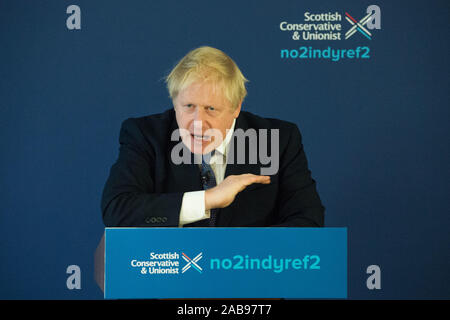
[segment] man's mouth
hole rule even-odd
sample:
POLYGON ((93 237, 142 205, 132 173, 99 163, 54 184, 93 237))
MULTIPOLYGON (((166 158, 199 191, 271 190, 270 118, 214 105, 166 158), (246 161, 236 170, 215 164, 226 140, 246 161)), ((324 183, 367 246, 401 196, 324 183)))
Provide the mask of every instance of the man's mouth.
POLYGON ((191 134, 191 136, 194 140, 199 142, 210 141, 211 139, 211 137, 210 136, 206 136, 200 135, 191 134))

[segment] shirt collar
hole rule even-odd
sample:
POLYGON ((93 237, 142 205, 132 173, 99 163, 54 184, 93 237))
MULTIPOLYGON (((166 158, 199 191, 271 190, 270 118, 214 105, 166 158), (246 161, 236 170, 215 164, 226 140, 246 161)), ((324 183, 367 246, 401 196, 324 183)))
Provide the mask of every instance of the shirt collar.
POLYGON ((230 141, 234 132, 234 130, 236 119, 234 119, 232 124, 231 128, 227 130, 227 133, 225 138, 219 146, 215 148, 215 154, 217 154, 217 152, 225 156, 227 155, 228 147, 230 141))

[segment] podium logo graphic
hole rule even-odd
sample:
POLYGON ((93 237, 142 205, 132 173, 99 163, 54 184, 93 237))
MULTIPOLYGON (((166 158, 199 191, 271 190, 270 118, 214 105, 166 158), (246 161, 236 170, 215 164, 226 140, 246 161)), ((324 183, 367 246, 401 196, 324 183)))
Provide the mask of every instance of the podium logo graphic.
POLYGON ((182 269, 182 273, 184 273, 192 267, 200 273, 202 273, 203 269, 199 266, 197 262, 201 259, 202 259, 202 252, 200 253, 192 259, 188 257, 185 253, 182 252, 182 257, 187 263, 182 269))
POLYGON ((345 36, 345 40, 349 38, 358 31, 371 41, 372 34, 363 26, 373 17, 373 16, 372 12, 368 14, 359 21, 352 17, 349 13, 345 12, 346 18, 345 16, 346 20, 353 26, 346 32, 345 36))

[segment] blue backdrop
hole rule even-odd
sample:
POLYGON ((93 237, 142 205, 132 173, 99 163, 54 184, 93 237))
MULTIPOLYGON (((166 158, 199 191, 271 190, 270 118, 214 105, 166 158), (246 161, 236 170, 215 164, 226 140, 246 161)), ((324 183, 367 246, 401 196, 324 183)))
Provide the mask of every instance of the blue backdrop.
MULTIPOLYGON (((244 110, 297 123, 303 135, 308 160, 326 210, 326 226, 348 227, 348 297, 355 299, 385 299, 450 298, 449 274, 450 265, 449 148, 449 1, 287 1, 81 1, 31 1, 1 0, 0 5, 0 215, 0 299, 101 299, 102 293, 93 280, 93 254, 103 231, 100 207, 101 193, 110 169, 118 154, 118 136, 121 122, 126 118, 161 112, 171 106, 162 78, 180 57, 201 44, 216 47, 230 54, 250 81, 244 110), (357 33, 347 40, 319 41, 293 40, 290 32, 280 30, 280 22, 302 23, 304 12, 347 12, 359 20, 372 3, 381 8, 381 29, 372 31, 372 41, 357 33), (343 48, 370 47, 370 59, 345 59, 335 62, 325 59, 281 59, 281 49, 297 49, 303 45, 315 48, 343 48), (66 267, 73 264, 81 266, 81 290, 68 290, 66 286, 66 267), (366 268, 373 263, 381 267, 381 290, 368 290, 366 268), (68 30, 66 8, 73 3, 81 8, 81 30, 68 30)), ((351 25, 342 20, 344 33, 351 25)))

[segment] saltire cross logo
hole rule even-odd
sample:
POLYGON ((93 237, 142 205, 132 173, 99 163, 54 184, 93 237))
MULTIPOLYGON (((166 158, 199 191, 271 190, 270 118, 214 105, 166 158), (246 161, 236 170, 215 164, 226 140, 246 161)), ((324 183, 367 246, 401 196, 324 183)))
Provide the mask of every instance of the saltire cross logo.
POLYGON ((192 267, 198 271, 200 273, 202 273, 202 269, 197 263, 202 257, 202 253, 200 253, 195 257, 193 259, 189 258, 186 254, 182 252, 182 257, 187 263, 182 269, 182 273, 186 272, 186 271, 192 267))
POLYGON ((367 14, 366 16, 362 18, 359 22, 348 13, 346 12, 345 11, 346 19, 352 26, 346 33, 345 35, 345 39, 347 39, 352 36, 352 35, 358 31, 371 41, 372 34, 363 26, 365 25, 369 22, 373 15, 372 13, 367 14))

